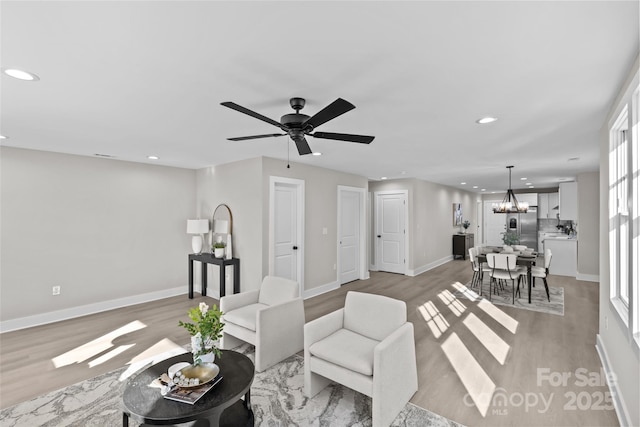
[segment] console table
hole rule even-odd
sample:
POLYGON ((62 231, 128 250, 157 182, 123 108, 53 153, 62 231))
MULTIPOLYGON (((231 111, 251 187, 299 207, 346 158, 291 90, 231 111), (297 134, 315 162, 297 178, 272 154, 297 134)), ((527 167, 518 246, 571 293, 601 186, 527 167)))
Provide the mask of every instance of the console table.
POLYGON ((474 246, 474 234, 468 233, 470 234, 457 234, 453 235, 453 257, 455 260, 456 256, 461 256, 463 260, 466 259, 466 255, 468 255, 468 250, 474 246))
POLYGON ((199 254, 189 254, 188 258, 189 272, 189 286, 188 293, 189 299, 193 299, 193 262, 198 261, 202 263, 202 296, 206 296, 207 286, 207 264, 214 264, 219 266, 219 271, 220 297, 225 296, 226 290, 226 266, 230 265, 234 267, 233 290, 234 294, 240 292, 240 262, 238 258, 233 258, 229 259, 223 258, 217 258, 209 253, 203 253, 199 254))

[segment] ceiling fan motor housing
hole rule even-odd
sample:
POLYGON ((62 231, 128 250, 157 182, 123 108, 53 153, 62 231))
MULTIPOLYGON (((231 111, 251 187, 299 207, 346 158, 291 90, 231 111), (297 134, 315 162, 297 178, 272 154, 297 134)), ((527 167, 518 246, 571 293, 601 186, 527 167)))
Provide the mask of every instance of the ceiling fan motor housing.
POLYGON ((289 128, 301 128, 302 123, 304 123, 308 118, 309 120, 309 116, 299 113, 293 113, 287 114, 282 116, 280 120, 281 124, 289 128))

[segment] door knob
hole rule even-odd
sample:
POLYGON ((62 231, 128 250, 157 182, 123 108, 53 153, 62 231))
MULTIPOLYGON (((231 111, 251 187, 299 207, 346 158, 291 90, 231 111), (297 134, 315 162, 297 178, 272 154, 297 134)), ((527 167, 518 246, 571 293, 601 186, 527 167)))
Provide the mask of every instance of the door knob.
POLYGON ((298 248, 298 246, 293 246, 293 250, 297 250, 298 248))
POLYGON ((377 235, 378 238, 381 238, 381 235, 377 235))

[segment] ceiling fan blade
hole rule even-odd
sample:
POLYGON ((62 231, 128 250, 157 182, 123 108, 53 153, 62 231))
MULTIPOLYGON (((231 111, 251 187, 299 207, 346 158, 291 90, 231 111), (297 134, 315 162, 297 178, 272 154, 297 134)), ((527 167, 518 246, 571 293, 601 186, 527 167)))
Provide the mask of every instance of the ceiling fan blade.
POLYGON ((338 98, 338 99, 311 117, 303 123, 303 126, 310 125, 315 128, 355 108, 355 106, 342 98, 338 98))
POLYGON ((296 145, 299 155, 304 155, 311 154, 312 152, 304 136, 303 136, 293 139, 296 145))
POLYGON ((375 136, 371 136, 348 134, 341 133, 323 132, 316 132, 310 135, 316 138, 337 140, 344 141, 359 143, 368 144, 374 140, 375 136))
POLYGON ((287 134, 265 134, 261 135, 257 135, 241 137, 230 138, 226 138, 231 141, 239 141, 255 139, 270 137, 274 137, 283 136, 287 134))
POLYGON ((274 120, 239 105, 232 102, 222 102, 221 105, 232 109, 263 121, 283 129, 283 126, 278 122, 274 120))

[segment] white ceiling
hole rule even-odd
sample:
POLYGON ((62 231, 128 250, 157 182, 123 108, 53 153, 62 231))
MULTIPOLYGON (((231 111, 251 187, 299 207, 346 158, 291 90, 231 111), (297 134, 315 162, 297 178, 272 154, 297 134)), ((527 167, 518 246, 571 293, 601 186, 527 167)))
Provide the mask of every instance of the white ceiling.
POLYGON ((25 82, 1 75, 1 134, 8 136, 2 145, 91 156, 98 153, 129 161, 151 163, 147 155, 159 155, 158 164, 189 168, 200 168, 263 155, 287 159, 287 137, 233 143, 225 138, 275 132, 275 127, 219 105, 230 100, 276 120, 292 111, 287 100, 295 95, 308 100, 303 112, 310 116, 340 96, 358 107, 318 128, 322 131, 376 135, 371 145, 308 138, 311 148, 325 155, 299 157, 292 144, 291 160, 375 178, 413 177, 465 189, 505 190, 508 174, 504 166, 513 165, 513 188, 524 188, 523 175, 538 188, 552 186, 579 173, 598 170, 598 135, 612 102, 639 52, 639 1, 602 1, 532 2, 510 1, 437 2, 172 2, 164 1, 60 2, 2 1, 0 8, 1 30, 1 66, 25 69, 37 74, 41 81, 25 82), (488 115, 500 118, 494 124, 478 125, 474 121, 488 115))

